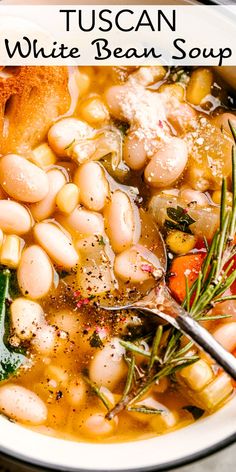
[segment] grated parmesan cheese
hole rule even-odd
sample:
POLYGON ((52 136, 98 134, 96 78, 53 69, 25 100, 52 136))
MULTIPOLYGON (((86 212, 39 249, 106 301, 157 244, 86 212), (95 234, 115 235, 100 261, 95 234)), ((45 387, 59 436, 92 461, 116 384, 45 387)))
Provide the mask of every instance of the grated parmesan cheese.
POLYGON ((169 136, 169 130, 166 122, 167 118, 162 94, 145 89, 145 87, 136 81, 136 79, 131 76, 128 80, 121 98, 120 105, 122 113, 126 120, 132 123, 132 130, 139 140, 143 140, 144 144, 144 147, 148 157, 151 157, 157 149, 160 142, 166 142, 169 136))

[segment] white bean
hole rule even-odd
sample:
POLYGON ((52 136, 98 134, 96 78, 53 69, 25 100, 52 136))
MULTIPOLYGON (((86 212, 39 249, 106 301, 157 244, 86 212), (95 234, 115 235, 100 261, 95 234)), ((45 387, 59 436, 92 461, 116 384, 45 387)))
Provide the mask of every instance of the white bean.
POLYGON ((145 166, 147 159, 147 153, 145 149, 145 145, 143 140, 139 139, 135 131, 126 135, 124 142, 124 146, 123 150, 124 154, 124 159, 126 163, 131 169, 136 170, 140 170, 145 166))
POLYGON ((186 103, 180 103, 178 99, 170 98, 169 103, 169 111, 167 108, 167 114, 168 120, 178 133, 183 134, 190 130, 195 128, 197 124, 197 114, 196 110, 186 103))
POLYGON ((182 173, 187 163, 188 154, 187 147, 184 141, 179 138, 173 138, 163 145, 161 149, 156 152, 150 161, 145 170, 145 179, 148 184, 153 187, 164 187, 173 184, 178 178, 182 173))
POLYGON ((0 159, 0 182, 6 193, 17 200, 25 202, 36 202, 42 200, 48 192, 49 186, 47 174, 37 166, 23 157, 13 154, 9 154, 0 159))
POLYGON ((20 203, 8 200, 0 200, 0 227, 5 233, 12 234, 21 235, 27 233, 30 229, 32 225, 32 218, 30 214, 26 208, 22 205, 20 203))
POLYGON ((220 344, 226 349, 231 352, 235 350, 236 348, 236 322, 229 322, 227 323, 223 323, 219 325, 213 333, 213 335, 220 344))
POLYGON ((39 397, 33 392, 23 387, 12 384, 7 384, 7 385, 0 387, 0 411, 7 416, 12 419, 26 424, 34 425, 38 425, 42 424, 46 421, 47 417, 47 407, 39 397))
POLYGON ((90 436, 97 438, 98 437, 102 437, 110 435, 114 432, 118 423, 118 419, 117 417, 112 420, 111 421, 106 419, 104 414, 99 412, 93 414, 86 419, 85 420, 83 426, 83 430, 90 436))
POLYGON ((151 276, 151 274, 143 270, 142 269, 142 265, 145 264, 145 261, 135 248, 130 248, 116 256, 114 264, 114 271, 117 277, 126 282, 137 283, 142 283, 148 280, 151 276))
POLYGON ((76 142, 87 138, 92 136, 93 129, 86 123, 75 118, 64 118, 53 125, 50 129, 48 134, 48 138, 49 144, 53 150, 57 155, 62 157, 71 156, 73 146, 76 142))
POLYGON ((35 348, 37 351, 44 355, 48 355, 52 353, 56 346, 56 332, 54 327, 49 325, 45 325, 38 328, 35 335, 31 343, 35 348))
MULTIPOLYGON (((177 413, 170 410, 165 406, 159 402, 152 396, 148 396, 137 403, 136 402, 136 406, 141 408, 143 406, 147 408, 155 410, 159 410, 161 412, 158 414, 149 414, 149 418, 152 426, 156 432, 160 433, 176 425, 178 418, 177 413)), ((131 412, 129 413, 139 421, 146 423, 147 421, 147 416, 145 413, 135 412, 131 412)))
POLYGON ((67 268, 74 268, 79 261, 79 256, 75 249, 71 240, 58 226, 52 223, 43 223, 37 223, 34 228, 34 236, 37 241, 44 249, 52 259, 55 263, 62 267, 67 268))
POLYGON ((31 339, 36 332, 39 326, 41 326, 45 321, 44 312, 41 306, 37 303, 31 300, 23 298, 18 298, 13 301, 10 308, 12 325, 13 329, 18 337, 23 340, 27 340, 31 339))
POLYGON ((135 220, 132 205, 128 196, 124 192, 117 190, 112 194, 110 202, 106 205, 104 213, 105 223, 105 229, 110 239, 111 244, 114 251, 118 253, 123 251, 132 245, 135 241, 134 242, 135 228, 135 220))
POLYGON ((206 195, 202 192, 188 188, 184 188, 186 189, 182 189, 179 194, 180 199, 187 203, 195 203, 199 206, 200 206, 204 207, 209 205, 209 201, 206 195))
POLYGON ((127 92, 127 86, 121 85, 116 85, 107 89, 105 93, 105 99, 107 103, 110 113, 116 118, 122 120, 126 119, 125 118, 122 108, 121 103, 125 100, 125 96, 127 92))
POLYGON ((80 200, 82 204, 90 210, 95 211, 101 211, 104 207, 108 200, 109 194, 109 186, 103 168, 97 163, 92 161, 84 164, 79 167, 75 174, 74 178, 74 182, 78 187, 80 191, 80 200))
POLYGON ((85 400, 86 396, 86 388, 87 388, 85 383, 84 380, 79 378, 80 379, 72 380, 69 385, 68 388, 67 398, 69 402, 73 407, 77 407, 79 405, 85 400))
POLYGON ((28 298, 36 299, 44 297, 49 291, 52 285, 53 281, 53 268, 49 258, 46 253, 41 247, 36 245, 32 245, 24 250, 21 258, 17 273, 18 282, 20 289, 24 295, 30 297, 28 298))
POLYGON ((80 206, 78 206, 70 215, 61 217, 60 220, 61 224, 66 227, 68 231, 72 231, 77 233, 81 235, 87 236, 97 234, 104 234, 104 221, 102 215, 98 213, 87 210, 80 206))
POLYGON ((125 354, 125 349, 121 345, 118 338, 114 338, 100 350, 96 353, 90 365, 89 369, 89 373, 90 379, 94 382, 99 386, 103 386, 109 388, 111 391, 118 384, 125 375, 126 371, 126 365, 123 359, 123 355, 125 354))
POLYGON ((63 172, 56 168, 55 168, 48 171, 47 174, 49 182, 49 190, 46 196, 39 202, 30 205, 30 209, 33 216, 35 220, 40 221, 48 218, 53 214, 56 209, 56 197, 60 189, 63 187, 66 182, 66 178, 63 172))

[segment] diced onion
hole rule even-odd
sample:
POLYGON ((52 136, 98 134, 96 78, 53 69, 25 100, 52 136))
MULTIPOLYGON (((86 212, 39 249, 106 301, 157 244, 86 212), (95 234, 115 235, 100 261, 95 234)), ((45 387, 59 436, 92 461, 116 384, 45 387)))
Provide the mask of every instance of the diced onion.
POLYGON ((82 140, 76 142, 73 147, 72 156, 75 159, 81 164, 87 160, 99 160, 111 153, 111 159, 112 169, 115 170, 119 165, 122 159, 122 136, 120 131, 113 127, 106 127, 101 130, 92 136, 82 140))

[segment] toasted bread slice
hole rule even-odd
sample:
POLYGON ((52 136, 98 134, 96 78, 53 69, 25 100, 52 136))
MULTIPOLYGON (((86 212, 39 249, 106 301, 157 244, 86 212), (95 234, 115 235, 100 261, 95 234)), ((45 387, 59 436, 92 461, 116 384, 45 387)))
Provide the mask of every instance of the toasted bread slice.
POLYGON ((9 67, 1 70, 0 79, 0 153, 5 154, 9 152, 14 152, 22 154, 27 154, 44 139, 50 126, 57 117, 66 113, 70 106, 70 96, 68 88, 68 69, 63 67, 19 66, 21 67, 9 67))

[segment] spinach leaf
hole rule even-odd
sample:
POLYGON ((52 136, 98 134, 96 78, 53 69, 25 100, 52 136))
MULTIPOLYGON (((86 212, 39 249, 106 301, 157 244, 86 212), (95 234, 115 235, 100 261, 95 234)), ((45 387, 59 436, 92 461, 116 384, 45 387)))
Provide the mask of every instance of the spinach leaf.
POLYGON ((192 405, 187 405, 189 406, 184 406, 182 409, 187 411, 192 414, 192 415, 195 421, 202 417, 205 412, 204 410, 196 406, 192 405))
POLYGON ((7 303, 9 299, 9 289, 11 273, 8 269, 0 271, 0 381, 7 379, 10 375, 14 374, 19 367, 25 362, 26 358, 22 353, 14 352, 10 346, 6 346, 4 339, 5 337, 5 326, 7 315, 8 308, 7 303))
POLYGON ((171 207, 167 208, 167 213, 168 217, 173 221, 167 220, 166 219, 164 224, 166 228, 171 229, 176 229, 186 233, 192 234, 190 228, 188 227, 196 221, 189 215, 187 210, 179 206, 176 207, 178 208, 171 207))

